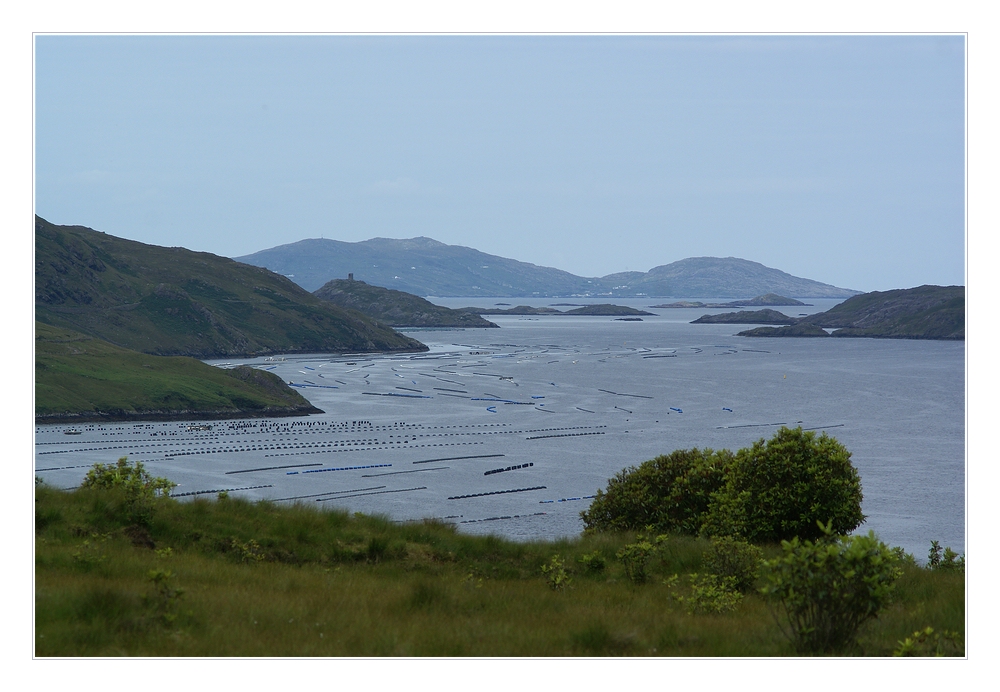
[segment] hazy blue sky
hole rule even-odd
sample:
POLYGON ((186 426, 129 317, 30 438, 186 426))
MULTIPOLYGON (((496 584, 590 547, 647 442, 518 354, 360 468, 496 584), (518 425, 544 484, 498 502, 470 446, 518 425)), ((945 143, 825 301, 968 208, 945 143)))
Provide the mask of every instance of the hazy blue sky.
POLYGON ((869 290, 964 282, 964 37, 956 36, 671 37, 667 36, 153 37, 40 36, 36 40, 36 212, 54 223, 83 225, 144 242, 237 256, 313 236, 353 241, 376 237, 427 237, 587 276, 648 268, 692 256, 737 256, 840 287, 869 290))

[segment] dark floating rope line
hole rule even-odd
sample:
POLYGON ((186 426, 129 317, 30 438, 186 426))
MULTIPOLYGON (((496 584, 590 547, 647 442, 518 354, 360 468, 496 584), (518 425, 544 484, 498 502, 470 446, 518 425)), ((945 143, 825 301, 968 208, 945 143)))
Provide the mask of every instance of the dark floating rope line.
POLYGON ((495 491, 480 493, 448 497, 447 499, 452 500, 504 494, 517 493, 542 489, 546 489, 546 486, 537 486, 533 487, 507 490, 495 491))
POLYGON ((225 472, 226 475, 238 474, 258 471, 275 470, 287 468, 307 467, 314 466, 322 466, 321 462, 314 462, 316 463, 289 465, 265 467, 251 469, 237 470, 225 472))
POLYGON ((384 485, 380 486, 375 486, 367 488, 355 489, 340 491, 335 491, 290 497, 271 500, 273 502, 312 498, 333 495, 339 495, 345 493, 355 493, 365 491, 376 490, 387 487, 384 485))
POLYGON ((545 516, 547 512, 536 512, 536 513, 517 515, 508 515, 496 517, 491 517, 482 519, 466 520, 457 523, 463 524, 483 522, 490 521, 503 520, 532 517, 537 516, 545 516))
POLYGON ((487 455, 461 456, 459 457, 441 458, 412 462, 412 464, 423 464, 444 461, 448 461, 472 459, 487 458, 504 457, 504 454, 489 454, 487 455))
POLYGON ((315 501, 319 502, 342 499, 350 497, 396 493, 413 491, 427 489, 427 486, 420 486, 422 487, 417 487, 405 489, 391 490, 372 492, 358 493, 350 495, 341 495, 336 497, 320 498, 315 501))
POLYGON ((552 438, 574 437, 578 436, 601 435, 606 433, 602 431, 600 432, 591 432, 577 433, 559 434, 549 435, 533 436, 525 438, 527 440, 532 440, 552 438))
POLYGON ((256 486, 252 486, 240 488, 232 488, 209 490, 185 492, 183 493, 171 493, 170 497, 178 497, 226 492, 231 492, 254 489, 267 488, 273 487, 273 485, 260 485, 256 486))
POLYGON ((286 472, 286 475, 295 475, 324 472, 335 471, 358 470, 362 469, 386 467, 391 467, 393 464, 378 464, 374 465, 357 466, 347 467, 337 467, 318 469, 314 469, 300 472, 298 471, 286 472))
POLYGON ((54 467, 38 469, 35 470, 36 473, 46 471, 62 470, 82 468, 89 468, 93 465, 88 464, 84 465, 73 466, 61 467, 54 467))
MULTIPOLYGON (((761 427, 766 427, 779 426, 790 425, 786 422, 781 422, 779 423, 757 424, 750 424, 727 426, 716 426, 716 429, 734 429, 738 428, 761 427)), ((795 424, 801 424, 803 421, 796 421, 795 424)))
POLYGON ((587 499, 592 499, 596 497, 595 495, 590 495, 592 496, 588 496, 565 498, 557 500, 546 500, 538 502, 541 504, 558 503, 562 502, 575 501, 587 499))
POLYGON ((495 469, 484 472, 484 476, 491 475, 508 471, 522 469, 527 468, 533 466, 533 462, 523 464, 519 465, 515 465, 509 466, 505 468, 495 469))
POLYGON ((427 471, 450 469, 450 467, 433 467, 433 468, 410 470, 404 471, 390 472, 375 474, 365 474, 361 476, 363 478, 405 474, 427 471))

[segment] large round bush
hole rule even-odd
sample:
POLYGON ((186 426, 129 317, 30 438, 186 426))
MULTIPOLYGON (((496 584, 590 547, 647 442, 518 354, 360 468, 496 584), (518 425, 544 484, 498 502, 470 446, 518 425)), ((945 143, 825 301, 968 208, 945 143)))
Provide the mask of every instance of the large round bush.
POLYGON ((678 450, 623 470, 610 479, 606 491, 598 490, 595 498, 588 509, 581 513, 586 529, 591 531, 644 530, 651 525, 657 531, 696 534, 702 526, 712 493, 721 488, 725 474, 725 469, 733 456, 728 450, 695 449, 678 450))
POLYGON ((776 542, 797 537, 803 540, 819 538, 823 533, 816 522, 831 523, 834 534, 846 534, 858 527, 865 519, 861 511, 862 491, 859 475, 850 460, 851 454, 836 440, 824 434, 782 427, 770 441, 759 440, 752 447, 739 450, 728 468, 724 484, 713 498, 702 530, 709 535, 738 537, 751 542, 776 542))

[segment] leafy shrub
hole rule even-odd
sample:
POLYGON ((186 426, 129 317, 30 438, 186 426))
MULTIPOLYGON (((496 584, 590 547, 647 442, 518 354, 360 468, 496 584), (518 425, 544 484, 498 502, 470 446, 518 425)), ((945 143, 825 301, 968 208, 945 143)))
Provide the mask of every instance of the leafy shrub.
POLYGON ((580 557, 579 562, 584 565, 585 571, 592 574, 596 574, 604 572, 606 565, 606 561, 600 551, 595 551, 585 554, 580 557))
POLYGON ((229 546, 239 559, 241 563, 248 564, 255 564, 264 560, 265 556, 261 547, 256 540, 251 539, 245 543, 239 541, 236 537, 232 537, 229 546))
MULTIPOLYGON (((717 614, 733 610, 741 601, 744 595, 737 590, 734 578, 710 574, 691 573, 687 576, 690 584, 690 595, 676 594, 671 595, 674 599, 686 607, 689 614, 717 614)), ((667 583, 672 587, 676 585, 678 578, 676 574, 667 583)))
POLYGON ((901 573, 892 550, 878 540, 872 531, 866 536, 834 536, 829 522, 821 530, 822 538, 815 541, 794 539, 782 542, 783 555, 764 563, 766 585, 761 591, 768 598, 779 626, 800 653, 833 653, 845 650, 853 644, 859 627, 868 620, 876 617, 891 595, 894 583, 901 573))
POLYGON ((965 565, 965 557, 953 551, 950 547, 945 547, 943 557, 939 541, 932 541, 928 556, 928 568, 937 570, 958 571, 964 571, 965 565))
POLYGON ((550 564, 541 566, 541 571, 545 575, 547 583, 552 590, 561 590, 566 587, 571 583, 571 578, 565 568, 564 562, 559 555, 554 555, 551 559, 550 564))
POLYGON ((725 469, 733 455, 728 450, 678 450, 623 470, 609 480, 606 491, 598 490, 589 508, 581 513, 586 529, 592 531, 644 530, 648 527, 661 532, 678 532, 694 535, 700 530, 712 493, 722 487, 725 469))
POLYGON ((148 604, 152 606, 157 616, 162 620, 163 624, 171 625, 177 617, 176 610, 179 599, 184 593, 183 589, 176 588, 172 584, 174 576, 172 571, 156 569, 148 572, 148 580, 153 584, 153 594, 146 598, 148 604))
POLYGON ((817 528, 819 522, 830 523, 835 534, 846 534, 858 527, 865 520, 861 510, 862 492, 860 478, 850 459, 851 454, 837 441, 824 433, 818 437, 812 432, 783 427, 768 441, 760 440, 751 447, 739 450, 727 468, 724 486, 713 496, 703 529, 707 535, 739 537, 751 542, 775 542, 792 538, 815 539, 823 535, 817 528))
POLYGON ((961 634, 947 630, 937 632, 929 626, 922 630, 918 630, 910 637, 898 642, 898 647, 893 653, 893 657, 906 657, 929 656, 939 657, 950 656, 964 656, 964 642, 961 634))
POLYGON ((621 561, 627 578, 634 584, 644 584, 647 580, 647 573, 646 569, 649 561, 658 551, 659 545, 667 539, 667 535, 661 535, 655 538, 655 543, 650 541, 642 535, 638 535, 636 542, 627 544, 616 553, 616 557, 621 561))
POLYGON ((86 475, 81 487, 111 491, 120 494, 123 500, 124 519, 135 524, 148 525, 151 521, 155 498, 169 496, 169 491, 177 485, 165 478, 151 476, 144 468, 141 462, 131 464, 126 457, 121 457, 115 465, 95 464, 86 475))
POLYGON ((763 554, 760 549, 743 541, 727 537, 712 539, 712 546, 705 556, 704 565, 712 574, 722 578, 732 580, 732 588, 741 593, 746 593, 750 591, 759 577, 760 567, 763 560, 763 554))

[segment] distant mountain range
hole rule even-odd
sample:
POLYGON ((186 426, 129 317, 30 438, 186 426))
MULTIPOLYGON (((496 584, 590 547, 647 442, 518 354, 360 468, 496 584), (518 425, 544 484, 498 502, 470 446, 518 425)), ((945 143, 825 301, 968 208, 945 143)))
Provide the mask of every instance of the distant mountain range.
POLYGON ((356 311, 348 310, 316 297, 279 274, 211 254, 149 245, 116 237, 79 226, 57 226, 35 216, 35 314, 38 321, 101 339, 117 346, 154 355, 185 355, 200 358, 240 357, 278 353, 404 351, 426 351, 427 347, 356 311))
POLYGON ((655 297, 746 298, 772 293, 801 298, 847 298, 860 292, 798 277, 745 259, 704 257, 690 258, 656 267, 647 272, 627 272, 589 278, 577 276, 565 271, 487 254, 468 247, 445 244, 425 237, 402 240, 379 238, 354 243, 323 239, 308 239, 235 258, 239 262, 267 268, 290 279, 308 291, 314 291, 332 279, 353 276, 357 280, 421 296, 452 297, 585 297, 655 297))

